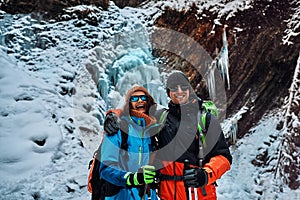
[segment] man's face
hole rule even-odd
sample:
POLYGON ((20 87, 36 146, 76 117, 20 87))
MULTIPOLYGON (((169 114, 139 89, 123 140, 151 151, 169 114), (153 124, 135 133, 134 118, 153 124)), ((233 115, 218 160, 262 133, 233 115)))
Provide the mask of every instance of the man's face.
POLYGON ((147 103, 147 97, 143 91, 137 91, 133 93, 130 98, 130 101, 133 109, 139 112, 146 113, 147 103))
POLYGON ((170 95, 169 93, 172 102, 175 104, 184 104, 188 102, 190 93, 189 90, 189 85, 178 85, 176 86, 168 88, 170 89, 170 95))

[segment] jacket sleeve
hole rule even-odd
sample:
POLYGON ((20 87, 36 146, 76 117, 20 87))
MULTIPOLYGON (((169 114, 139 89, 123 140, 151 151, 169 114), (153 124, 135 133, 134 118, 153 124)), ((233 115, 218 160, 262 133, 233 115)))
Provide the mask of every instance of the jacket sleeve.
POLYGON ((123 170, 120 169, 120 159, 119 152, 121 144, 121 134, 118 130, 118 134, 110 135, 111 136, 105 135, 103 141, 101 148, 101 163, 99 171, 100 171, 100 176, 106 180, 107 181, 117 186, 126 186, 126 176, 127 172, 123 170))
MULTIPOLYGON (((212 184, 213 183, 222 176, 225 172, 229 170, 232 162, 232 157, 229 150, 226 140, 222 131, 221 127, 220 126, 218 130, 214 129, 214 130, 219 132, 216 144, 214 146, 212 149, 205 158, 204 163, 205 163, 203 168, 205 169, 208 174, 208 184, 212 184)), ((211 119, 212 121, 211 125, 215 124, 213 125, 219 124, 218 120, 216 118, 212 117, 211 119)))
POLYGON ((206 163, 203 168, 204 168, 208 175, 208 184, 212 184, 213 183, 223 175, 224 173, 230 169, 230 164, 228 160, 223 156, 221 154, 210 159, 210 162, 206 163))

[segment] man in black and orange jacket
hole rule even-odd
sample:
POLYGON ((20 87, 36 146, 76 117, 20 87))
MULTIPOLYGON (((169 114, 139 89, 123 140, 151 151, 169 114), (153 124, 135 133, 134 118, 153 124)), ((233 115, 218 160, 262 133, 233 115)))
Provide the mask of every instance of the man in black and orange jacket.
POLYGON ((206 134, 201 136, 201 132, 198 127, 201 116, 203 112, 202 102, 193 92, 186 76, 181 71, 175 71, 168 76, 167 85, 167 93, 171 100, 168 105, 168 110, 166 119, 163 127, 157 136, 159 149, 156 154, 156 169, 160 168, 160 177, 159 196, 161 200, 210 199, 216 199, 216 180, 220 178, 224 173, 230 169, 232 158, 223 133, 218 121, 213 115, 209 116, 209 126, 207 127, 206 134), (189 166, 185 169, 184 163, 188 161, 189 166))

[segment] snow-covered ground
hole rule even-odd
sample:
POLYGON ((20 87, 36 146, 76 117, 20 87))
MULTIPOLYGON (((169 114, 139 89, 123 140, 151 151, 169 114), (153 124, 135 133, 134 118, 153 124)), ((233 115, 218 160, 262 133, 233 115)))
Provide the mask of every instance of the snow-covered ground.
POLYGON ((282 113, 278 110, 265 115, 262 120, 258 123, 256 127, 252 128, 244 138, 239 140, 235 146, 231 146, 231 152, 233 156, 233 163, 230 171, 225 174, 218 182, 218 191, 220 199, 295 199, 299 199, 300 195, 299 191, 293 191, 286 187, 282 187, 280 179, 274 179, 274 172, 277 162, 278 146, 279 148, 281 133, 276 128, 282 117, 282 113), (267 165, 262 162, 260 167, 256 167, 252 164, 257 157, 260 162, 259 156, 266 155, 268 159, 267 165))
MULTIPOLYGON (((85 20, 69 19, 71 15, 63 16, 70 20, 58 22, 44 22, 33 19, 28 15, 16 15, 12 16, 1 12, 0 35, 0 138, 0 199, 79 199, 89 199, 87 187, 88 164, 96 147, 101 135, 103 118, 107 108, 118 106, 127 87, 136 80, 143 81, 147 80, 150 88, 156 91, 156 97, 162 103, 167 100, 163 88, 163 80, 164 74, 159 74, 149 51, 148 42, 143 46, 144 37, 133 32, 140 28, 141 24, 147 26, 159 15, 164 6, 176 7, 180 9, 186 6, 183 1, 170 1, 166 3, 158 2, 155 6, 150 3, 142 7, 146 9, 129 8, 119 9, 113 5, 108 12, 96 8, 80 6, 75 9, 89 9, 94 10, 93 16, 102 20, 98 26, 89 25, 85 20), (130 34, 126 37, 110 40, 111 35, 123 33, 130 34), (126 61, 129 56, 131 61, 126 61)), ((279 143, 280 132, 276 130, 276 126, 281 118, 280 111, 274 111, 264 117, 256 127, 249 131, 247 137, 238 141, 237 145, 231 147, 233 158, 233 164, 231 170, 218 181, 218 199, 300 199, 300 193, 281 186, 280 180, 274 179, 269 171, 270 166, 275 166, 277 160, 272 160, 268 168, 254 166, 251 162, 261 153, 267 149, 270 156, 275 153, 279 143)), ((249 7, 251 1, 233 1, 227 5, 218 0, 208 1, 203 5, 216 5, 214 9, 219 9, 221 14, 227 13, 228 17, 234 14, 236 10, 249 7)))

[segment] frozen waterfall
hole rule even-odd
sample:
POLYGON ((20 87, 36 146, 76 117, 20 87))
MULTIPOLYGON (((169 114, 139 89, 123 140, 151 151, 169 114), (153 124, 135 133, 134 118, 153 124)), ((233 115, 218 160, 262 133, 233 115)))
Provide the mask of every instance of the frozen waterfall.
POLYGON ((151 45, 148 38, 148 33, 138 26, 133 33, 121 33, 112 37, 112 38, 106 40, 103 45, 95 48, 90 54, 88 63, 94 68, 93 72, 98 74, 93 75, 96 79, 99 94, 106 104, 106 109, 114 108, 118 108, 122 106, 124 102, 124 96, 129 88, 136 84, 146 87, 159 105, 166 106, 168 101, 164 86, 159 72, 151 53, 151 45))
MULTIPOLYGON (((126 31, 115 35, 103 41, 100 46, 95 47, 91 52, 87 63, 95 83, 97 84, 98 91, 100 95, 100 99, 103 100, 103 105, 101 105, 101 112, 113 108, 120 108, 124 102, 124 96, 129 88, 136 84, 141 85, 147 88, 159 105, 167 106, 168 99, 163 81, 164 74, 160 74, 155 58, 152 55, 152 45, 150 41, 149 34, 143 27, 136 24, 134 30, 126 31)), ((230 88, 230 83, 228 70, 229 66, 228 57, 228 47, 225 29, 224 28, 223 41, 223 46, 217 58, 212 62, 207 63, 209 67, 206 78, 209 89, 210 96, 212 100, 219 100, 223 98, 218 89, 220 84, 216 85, 219 73, 225 87, 230 88)), ((101 116, 100 123, 104 122, 101 116)))

